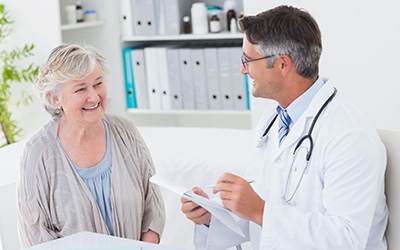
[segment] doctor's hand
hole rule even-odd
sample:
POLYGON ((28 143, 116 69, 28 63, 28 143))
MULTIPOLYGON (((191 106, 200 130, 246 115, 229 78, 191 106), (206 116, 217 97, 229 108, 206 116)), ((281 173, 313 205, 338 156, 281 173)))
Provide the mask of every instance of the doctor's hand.
MULTIPOLYGON (((186 216, 186 217, 192 221, 197 224, 203 224, 209 226, 211 218, 211 214, 206 210, 197 204, 189 200, 182 197, 181 199, 182 207, 181 205, 181 210, 186 216)), ((202 196, 206 198, 210 198, 208 196, 202 189, 196 187, 191 190, 196 194, 202 196)))
POLYGON ((240 177, 230 173, 224 173, 218 180, 216 185, 213 190, 213 193, 217 193, 219 192, 223 205, 240 217, 254 222, 262 226, 263 214, 265 201, 257 194, 246 180, 240 177))

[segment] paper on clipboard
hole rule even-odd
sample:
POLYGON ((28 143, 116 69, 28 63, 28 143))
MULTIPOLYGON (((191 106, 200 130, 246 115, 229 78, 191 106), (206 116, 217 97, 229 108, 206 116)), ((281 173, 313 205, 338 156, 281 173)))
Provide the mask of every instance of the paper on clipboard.
POLYGON ((155 175, 150 178, 151 182, 169 190, 181 196, 196 203, 201 206, 212 214, 233 231, 241 236, 246 237, 235 220, 231 211, 221 204, 215 201, 208 199, 196 194, 192 191, 184 187, 180 186, 165 178, 159 175, 155 175))

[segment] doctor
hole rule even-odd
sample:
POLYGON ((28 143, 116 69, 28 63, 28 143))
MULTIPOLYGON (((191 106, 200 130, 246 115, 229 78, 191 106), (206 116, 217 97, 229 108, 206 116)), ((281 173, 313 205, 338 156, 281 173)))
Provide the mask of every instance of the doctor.
MULTIPOLYGON (((384 191, 384 178, 386 162, 385 149, 373 126, 357 108, 337 94, 333 84, 318 75, 320 57, 322 50, 321 34, 318 25, 311 15, 303 10, 287 6, 280 6, 253 16, 247 16, 239 20, 240 29, 244 34, 241 74, 247 74, 254 80, 252 93, 254 97, 273 99, 278 103, 277 108, 264 113, 257 126, 253 160, 247 171, 247 177, 256 181, 251 185, 241 178, 232 174, 226 173, 220 177, 213 191, 219 193, 224 205, 239 217, 239 222, 246 237, 239 236, 205 210, 194 203, 182 198, 182 210, 189 219, 196 223, 194 243, 197 249, 225 249, 250 239, 253 249, 386 249, 385 231, 388 217, 384 191)), ((193 188, 196 193, 206 196, 200 188, 193 188)))

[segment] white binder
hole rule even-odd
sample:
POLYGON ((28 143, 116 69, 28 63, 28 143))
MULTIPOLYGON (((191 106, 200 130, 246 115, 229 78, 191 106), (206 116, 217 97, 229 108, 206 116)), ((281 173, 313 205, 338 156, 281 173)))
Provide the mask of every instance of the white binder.
POLYGON ((208 97, 209 109, 216 110, 222 109, 221 97, 221 93, 219 77, 219 63, 217 53, 217 48, 213 47, 204 49, 205 56, 206 70, 206 75, 208 91, 208 97))
MULTIPOLYGON (((163 1, 163 8, 161 11, 165 12, 161 15, 159 16, 164 16, 165 20, 166 27, 165 34, 170 35, 177 35, 182 33, 183 27, 183 23, 182 21, 184 16, 189 16, 190 14, 190 10, 189 12, 192 2, 193 1, 183 0, 161 0, 159 1, 163 1)), ((162 22, 161 19, 160 22, 162 22)))
POLYGON ((132 0, 132 3, 133 23, 135 35, 157 35, 157 23, 156 8, 157 10, 156 4, 156 0, 132 0))
POLYGON ((204 48, 191 48, 191 54, 193 74, 194 89, 196 105, 196 109, 203 110, 208 109, 208 94, 205 67, 204 48))
POLYGON ((155 2, 155 10, 157 21, 157 26, 156 24, 157 31, 157 35, 166 35, 167 24, 166 23, 166 15, 167 11, 165 6, 167 6, 165 0, 154 0, 155 2))
POLYGON ((158 47, 146 47, 144 50, 145 59, 146 73, 148 90, 149 106, 150 110, 162 110, 161 93, 161 89, 159 76, 158 55, 158 47))
POLYGON ((231 66, 230 59, 231 61, 230 51, 229 47, 218 47, 217 50, 219 65, 219 71, 220 79, 219 77, 220 82, 222 99, 222 109, 227 110, 233 110, 234 108, 232 95, 233 93, 231 81, 231 66))
POLYGON ((181 75, 179 61, 179 49, 177 48, 169 48, 167 51, 167 61, 169 76, 168 74, 169 86, 170 95, 169 93, 171 109, 183 109, 183 105, 181 81, 181 75))
POLYGON ((168 64, 167 53, 168 48, 166 47, 157 47, 158 69, 159 80, 160 88, 161 101, 161 105, 163 109, 167 110, 171 109, 170 87, 169 74, 168 64))
POLYGON ((133 24, 132 5, 131 7, 132 0, 121 0, 119 1, 120 11, 120 15, 121 31, 123 36, 130 36, 134 35, 133 24))
POLYGON ((134 79, 134 85, 136 96, 137 108, 140 109, 148 109, 149 107, 148 91, 146 75, 145 58, 144 54, 144 50, 145 49, 142 48, 138 49, 133 49, 131 52, 132 67, 134 79))
POLYGON ((231 68, 231 79, 233 94, 232 93, 234 108, 236 110, 248 110, 248 96, 247 85, 245 76, 240 73, 241 65, 241 60, 240 58, 243 53, 242 47, 230 47, 230 54, 231 60, 230 58, 231 68))
POLYGON ((180 81, 179 58, 179 54, 177 50, 171 46, 163 46, 157 47, 158 61, 158 72, 160 87, 161 104, 162 108, 166 110, 173 109, 182 109, 182 94, 180 81))
POLYGON ((183 100, 183 108, 186 109, 196 109, 195 102, 194 86, 193 79, 191 53, 191 49, 189 48, 179 48, 179 52, 181 79, 182 86, 183 100))

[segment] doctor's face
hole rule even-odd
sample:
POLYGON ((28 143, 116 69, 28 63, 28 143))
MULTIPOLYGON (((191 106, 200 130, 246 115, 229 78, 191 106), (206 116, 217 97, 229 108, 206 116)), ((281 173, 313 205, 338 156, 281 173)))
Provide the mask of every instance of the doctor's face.
MULTIPOLYGON (((251 62, 245 63, 245 68, 242 63, 241 69, 241 73, 244 75, 248 74, 252 81, 252 96, 257 97, 272 99, 277 100, 277 96, 282 90, 282 86, 279 80, 279 75, 274 66, 273 68, 269 68, 264 58, 260 60, 253 61, 251 62)), ((249 42, 245 36, 243 40, 243 51, 245 60, 251 60, 260 58, 264 57, 254 49, 254 45, 249 42)))

